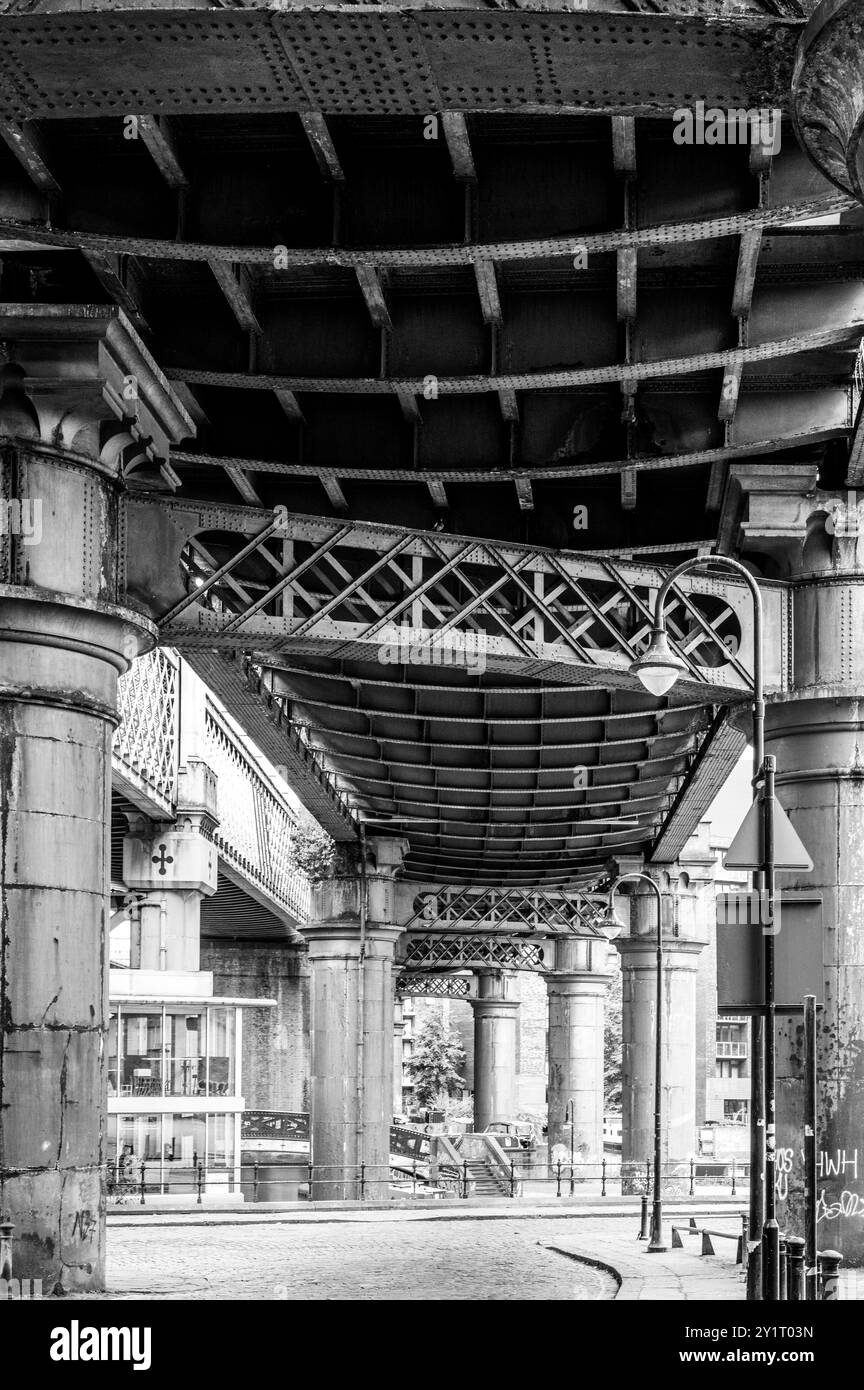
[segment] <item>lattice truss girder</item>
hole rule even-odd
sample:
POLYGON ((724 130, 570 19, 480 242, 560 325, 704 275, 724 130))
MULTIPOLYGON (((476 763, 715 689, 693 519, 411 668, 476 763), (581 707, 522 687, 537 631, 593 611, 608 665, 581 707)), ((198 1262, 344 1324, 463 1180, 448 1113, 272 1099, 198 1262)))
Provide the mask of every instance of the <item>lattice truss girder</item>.
POLYGON ((604 914, 605 898, 601 895, 543 889, 503 888, 480 889, 469 887, 448 886, 420 893, 415 900, 415 911, 403 926, 406 932, 458 932, 461 938, 467 932, 487 931, 534 932, 544 935, 576 935, 586 937, 601 935, 600 924, 604 914))
MULTIPOLYGON (((408 641, 419 649, 411 664, 465 665, 481 651, 486 667, 560 679, 581 670, 590 683, 635 686, 628 667, 650 640, 652 599, 664 576, 656 567, 522 545, 345 520, 341 521, 238 507, 134 499, 127 502, 129 592, 165 593, 176 573, 175 593, 187 592, 162 614, 162 636, 179 647, 241 647, 275 655, 286 651, 339 657, 349 653, 393 663, 408 641), (171 547, 152 545, 165 520, 170 525, 171 547)), ((752 657, 747 590, 729 578, 688 576, 671 592, 666 614, 672 643, 688 669, 680 689, 729 698, 747 690, 751 681, 752 657)), ((783 588, 765 585, 770 621, 782 632, 783 588)), ((776 687, 782 679, 778 650, 768 677, 776 687)))
POLYGON ((408 937, 402 962, 403 966, 410 971, 425 971, 436 972, 488 967, 511 970, 542 971, 550 969, 553 963, 551 946, 529 941, 523 937, 500 935, 478 935, 454 933, 448 935, 418 934, 410 933, 408 937))
POLYGON ((471 993, 471 980, 460 975, 430 975, 404 970, 397 975, 395 990, 396 997, 415 996, 426 996, 438 998, 458 998, 467 999, 471 993))

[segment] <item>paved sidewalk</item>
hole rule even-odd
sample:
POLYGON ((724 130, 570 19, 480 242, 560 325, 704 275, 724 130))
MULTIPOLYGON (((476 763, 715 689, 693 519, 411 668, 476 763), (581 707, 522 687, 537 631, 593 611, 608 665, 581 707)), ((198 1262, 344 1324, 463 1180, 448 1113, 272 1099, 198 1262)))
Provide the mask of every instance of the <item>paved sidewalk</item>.
MULTIPOLYGON (((623 1216, 524 1210, 500 1202, 494 1207, 441 1211, 354 1211, 269 1215, 252 1222, 216 1212, 162 1216, 148 1222, 111 1220, 108 1244, 110 1296, 121 1298, 388 1301, 665 1300, 743 1301, 743 1275, 735 1263, 735 1240, 718 1241, 716 1256, 700 1256, 701 1240, 683 1235, 684 1249, 649 1255, 638 1239, 632 1209, 623 1216)), ((709 1217, 710 1228, 738 1232, 739 1219, 728 1213, 709 1217)))

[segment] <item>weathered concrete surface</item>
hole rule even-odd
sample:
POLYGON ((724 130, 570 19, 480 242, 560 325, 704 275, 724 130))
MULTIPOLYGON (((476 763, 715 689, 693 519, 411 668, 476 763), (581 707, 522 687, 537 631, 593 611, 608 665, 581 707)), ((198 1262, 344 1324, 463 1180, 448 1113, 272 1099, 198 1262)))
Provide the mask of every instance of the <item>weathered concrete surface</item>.
POLYGON ((311 971, 311 1136, 314 1171, 312 1197, 321 1201, 360 1196, 361 1165, 365 1166, 365 1195, 387 1197, 389 1177, 389 1136, 393 1095, 393 958, 399 927, 395 925, 394 875, 401 866, 404 841, 370 839, 370 859, 362 874, 356 853, 340 846, 334 876, 313 884, 311 922, 304 932, 308 940, 311 971))
POLYGON ((478 979, 478 997, 470 1001, 474 1016, 474 1128, 479 1132, 495 1121, 507 1121, 515 1116, 517 1108, 516 1070, 517 1032, 516 1018, 519 1008, 519 1001, 508 996, 509 977, 502 972, 482 972, 478 979))
POLYGON ((212 970, 216 995, 276 999, 276 1008, 246 1010, 243 1019, 242 1064, 243 1092, 248 1109, 310 1111, 310 989, 308 956, 304 947, 294 943, 247 944, 212 939, 201 942, 202 970, 212 970))
MULTIPOLYGON (((698 919, 699 893, 690 890, 687 876, 653 869, 663 893, 663 983, 662 1122, 664 1162, 688 1158, 695 1150, 696 1044, 696 969, 705 941, 695 938, 704 925, 698 919)), ((631 897, 631 934, 614 941, 621 955, 623 977, 622 1000, 622 1160, 644 1162, 653 1154, 657 987, 656 938, 656 898, 650 890, 641 886, 631 897)))
POLYGON ((605 995, 610 976, 603 973, 606 955, 605 943, 560 938, 555 944, 555 973, 546 976, 549 1001, 548 1067, 548 1145, 550 1162, 560 1156, 560 1146, 570 1153, 570 1127, 564 1123, 568 1104, 572 1100, 574 1108, 573 1152, 585 1163, 599 1163, 603 1156, 605 995))

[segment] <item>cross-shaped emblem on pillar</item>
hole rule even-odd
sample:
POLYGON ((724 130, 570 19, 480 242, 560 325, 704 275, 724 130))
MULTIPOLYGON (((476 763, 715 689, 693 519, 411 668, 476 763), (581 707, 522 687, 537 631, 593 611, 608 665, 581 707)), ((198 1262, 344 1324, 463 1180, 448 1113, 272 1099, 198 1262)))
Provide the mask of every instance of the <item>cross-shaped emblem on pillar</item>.
POLYGON ((163 842, 159 847, 160 854, 152 856, 152 863, 158 865, 160 876, 165 876, 167 871, 166 866, 174 862, 173 856, 166 855, 166 846, 163 842))

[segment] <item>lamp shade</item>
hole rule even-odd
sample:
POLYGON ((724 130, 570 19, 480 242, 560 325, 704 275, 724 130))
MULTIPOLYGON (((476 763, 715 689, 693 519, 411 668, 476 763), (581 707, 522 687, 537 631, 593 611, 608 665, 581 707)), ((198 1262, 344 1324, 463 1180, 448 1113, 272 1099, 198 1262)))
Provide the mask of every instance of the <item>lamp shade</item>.
POLYGON ((628 927, 617 915, 610 900, 596 924, 597 928, 607 939, 612 940, 628 932, 628 927))
POLYGON ((633 662, 630 668, 650 694, 658 697, 664 695, 675 683, 681 673, 687 670, 685 663, 674 653, 670 647, 665 629, 654 628, 649 646, 645 652, 633 662))

